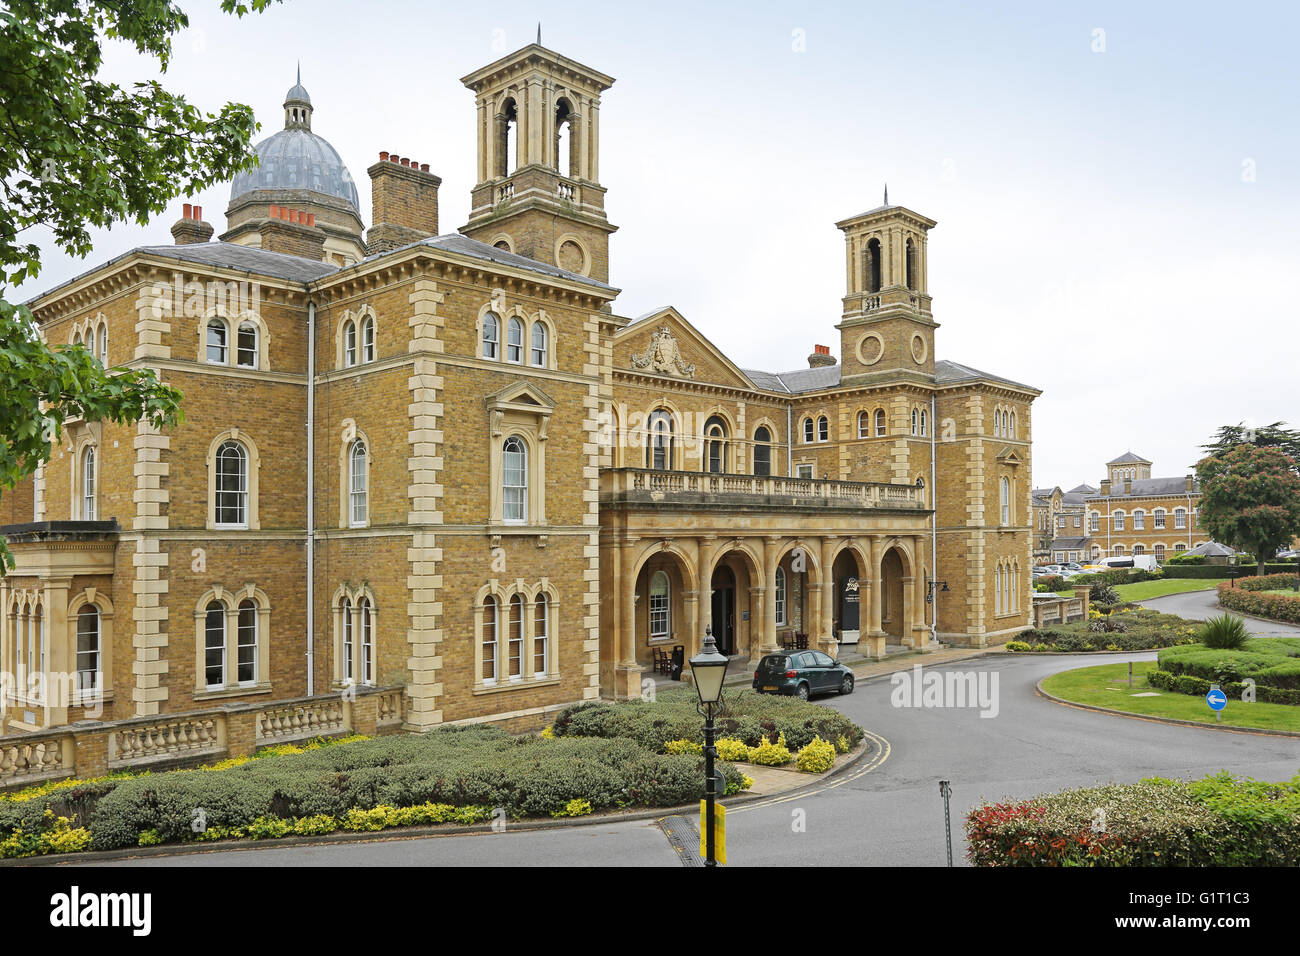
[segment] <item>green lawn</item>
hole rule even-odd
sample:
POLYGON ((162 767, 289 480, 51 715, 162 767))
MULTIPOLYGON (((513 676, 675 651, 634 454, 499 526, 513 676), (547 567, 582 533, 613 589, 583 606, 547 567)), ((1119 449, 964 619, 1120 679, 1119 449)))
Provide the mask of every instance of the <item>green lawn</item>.
MULTIPOLYGON (((1166 717, 1209 724, 1215 724, 1215 716, 1202 697, 1156 690, 1147 684, 1145 673, 1156 668, 1154 661, 1133 661, 1133 688, 1127 684, 1128 663, 1121 663, 1081 668, 1058 673, 1043 681, 1043 689, 1054 696, 1070 701, 1148 716, 1166 717), (1144 697, 1131 696, 1139 693, 1155 693, 1160 696, 1144 697)), ((1235 726, 1273 730, 1300 731, 1300 707, 1259 702, 1246 703, 1231 698, 1223 712, 1222 726, 1235 726)))
MULTIPOLYGON (((1140 582, 1114 586, 1122 600, 1135 602, 1162 596, 1173 594, 1212 589, 1227 579, 1165 579, 1140 582)), ((1073 596, 1073 590, 1068 587, 1055 593, 1068 597, 1073 596)))

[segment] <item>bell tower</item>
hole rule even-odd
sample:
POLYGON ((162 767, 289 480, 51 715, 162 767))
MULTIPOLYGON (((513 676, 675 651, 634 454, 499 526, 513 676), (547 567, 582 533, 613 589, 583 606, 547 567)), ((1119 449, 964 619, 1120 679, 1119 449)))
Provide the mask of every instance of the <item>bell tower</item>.
POLYGON ((460 231, 473 239, 602 281, 608 281, 608 236, 618 228, 608 222, 604 208, 605 189, 598 182, 600 94, 613 85, 614 79, 541 46, 538 41, 461 79, 475 93, 477 110, 477 185, 473 188, 470 218, 460 231))
POLYGON ((934 330, 939 327, 933 320, 927 282, 927 235, 936 222, 902 206, 889 204, 887 188, 882 206, 836 224, 845 234, 847 250, 847 292, 844 298, 842 320, 837 328, 841 331, 842 382, 862 385, 885 380, 934 381, 934 330))

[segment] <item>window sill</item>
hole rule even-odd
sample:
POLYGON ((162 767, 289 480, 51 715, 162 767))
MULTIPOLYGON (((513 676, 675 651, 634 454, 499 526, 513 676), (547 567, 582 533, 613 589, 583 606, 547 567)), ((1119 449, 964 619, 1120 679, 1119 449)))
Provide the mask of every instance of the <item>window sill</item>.
POLYGON ((270 683, 261 683, 242 687, 238 686, 213 689, 204 688, 194 690, 193 697, 194 701, 209 700, 216 700, 251 695, 265 695, 273 692, 270 683))
POLYGON ((552 675, 544 678, 513 680, 501 684, 483 685, 476 686, 472 691, 473 696, 489 695, 523 689, 552 686, 558 685, 560 681, 559 675, 552 675))

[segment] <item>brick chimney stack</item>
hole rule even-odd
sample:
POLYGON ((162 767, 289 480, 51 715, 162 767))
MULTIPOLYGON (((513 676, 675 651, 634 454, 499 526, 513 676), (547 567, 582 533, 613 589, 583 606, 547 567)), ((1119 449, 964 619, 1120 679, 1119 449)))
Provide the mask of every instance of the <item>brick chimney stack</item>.
POLYGON ((298 256, 321 262, 324 258, 323 248, 326 237, 324 232, 316 226, 315 214, 282 206, 270 205, 268 217, 259 226, 258 231, 261 237, 261 249, 298 256))
POLYGON ((813 353, 808 356, 809 368, 832 366, 837 364, 837 360, 830 352, 829 346, 821 345, 815 345, 813 353))
POLYGON ((438 234, 438 189, 442 179, 429 171, 429 164, 385 152, 379 152, 379 161, 368 169, 372 185, 372 224, 367 233, 367 251, 371 254, 387 251, 438 234))
POLYGON ((202 220, 202 207, 184 203, 182 218, 171 227, 171 232, 177 245, 188 244, 205 243, 210 241, 214 232, 214 227, 208 223, 202 220))

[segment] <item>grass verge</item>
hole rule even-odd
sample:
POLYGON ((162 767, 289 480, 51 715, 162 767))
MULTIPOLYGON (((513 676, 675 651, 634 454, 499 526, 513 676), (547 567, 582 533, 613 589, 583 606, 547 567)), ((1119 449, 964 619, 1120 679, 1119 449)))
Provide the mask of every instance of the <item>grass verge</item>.
MULTIPOLYGON (((1147 716, 1162 717, 1215 725, 1215 716, 1203 699, 1182 694, 1159 691, 1147 684, 1146 674, 1156 668, 1156 662, 1134 661, 1133 665, 1134 681, 1131 689, 1127 685, 1128 664, 1124 662, 1063 671, 1044 680, 1042 686, 1047 693, 1067 701, 1147 716), (1138 697, 1133 694, 1155 693, 1160 696, 1138 697)), ((1256 729, 1300 732, 1300 708, 1283 704, 1249 703, 1230 699, 1223 713, 1222 726, 1235 726, 1256 729)))

